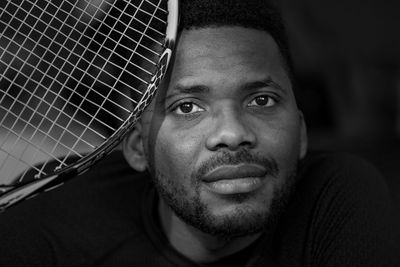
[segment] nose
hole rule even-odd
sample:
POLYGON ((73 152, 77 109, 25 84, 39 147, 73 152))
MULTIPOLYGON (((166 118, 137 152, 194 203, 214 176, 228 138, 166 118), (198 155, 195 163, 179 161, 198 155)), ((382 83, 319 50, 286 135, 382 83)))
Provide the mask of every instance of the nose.
POLYGON ((256 142, 256 136, 249 124, 249 122, 244 116, 244 114, 234 107, 221 107, 214 115, 209 134, 206 141, 206 145, 209 150, 214 151, 223 148, 228 149, 234 151, 240 148, 245 147, 251 148, 255 146, 256 142))

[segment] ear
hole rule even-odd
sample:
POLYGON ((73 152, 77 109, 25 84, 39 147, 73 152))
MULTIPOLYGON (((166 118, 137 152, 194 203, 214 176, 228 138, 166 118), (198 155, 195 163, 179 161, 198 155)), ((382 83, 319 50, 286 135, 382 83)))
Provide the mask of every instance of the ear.
POLYGON ((300 159, 303 159, 305 156, 307 152, 308 146, 308 142, 307 129, 304 117, 304 114, 299 109, 300 123, 300 151, 299 155, 300 159))
POLYGON ((147 166, 147 162, 144 150, 142 136, 142 126, 140 122, 137 122, 134 127, 128 135, 124 138, 123 143, 123 153, 126 160, 131 167, 137 171, 142 172, 146 170, 147 166))

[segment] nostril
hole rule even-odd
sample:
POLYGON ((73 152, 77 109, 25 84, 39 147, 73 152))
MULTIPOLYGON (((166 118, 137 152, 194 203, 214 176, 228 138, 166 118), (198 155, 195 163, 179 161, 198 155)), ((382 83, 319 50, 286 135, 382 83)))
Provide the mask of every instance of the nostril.
POLYGON ((224 142, 214 143, 216 144, 209 148, 211 148, 211 150, 215 150, 226 149, 233 151, 238 150, 244 148, 250 148, 254 147, 254 142, 245 140, 247 141, 235 142, 224 142))
POLYGON ((221 143, 219 145, 218 143, 215 147, 215 149, 219 149, 228 148, 228 145, 221 143))

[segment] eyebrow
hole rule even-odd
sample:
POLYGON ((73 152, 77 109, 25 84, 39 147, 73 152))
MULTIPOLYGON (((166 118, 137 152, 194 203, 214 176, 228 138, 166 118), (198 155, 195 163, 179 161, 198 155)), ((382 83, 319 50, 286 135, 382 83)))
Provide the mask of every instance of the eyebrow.
POLYGON ((171 93, 167 95, 165 99, 167 100, 177 95, 182 94, 201 94, 208 93, 210 90, 210 88, 204 85, 185 86, 179 84, 175 86, 171 93))
POLYGON ((286 94, 287 94, 287 91, 281 87, 278 83, 274 82, 271 77, 268 77, 268 78, 264 80, 251 82, 244 84, 243 89, 248 90, 255 90, 261 88, 268 87, 272 87, 286 94))

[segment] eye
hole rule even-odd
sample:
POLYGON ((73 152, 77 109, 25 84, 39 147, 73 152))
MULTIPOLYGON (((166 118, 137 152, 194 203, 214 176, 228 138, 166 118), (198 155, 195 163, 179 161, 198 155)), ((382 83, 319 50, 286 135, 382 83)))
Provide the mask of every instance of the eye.
POLYGON ((269 96, 265 95, 261 95, 254 98, 248 105, 248 106, 265 107, 270 107, 275 105, 277 101, 273 98, 269 96))
POLYGON ((180 104, 174 109, 175 113, 176 113, 180 115, 185 114, 190 114, 203 111, 205 110, 192 102, 185 102, 180 104))

